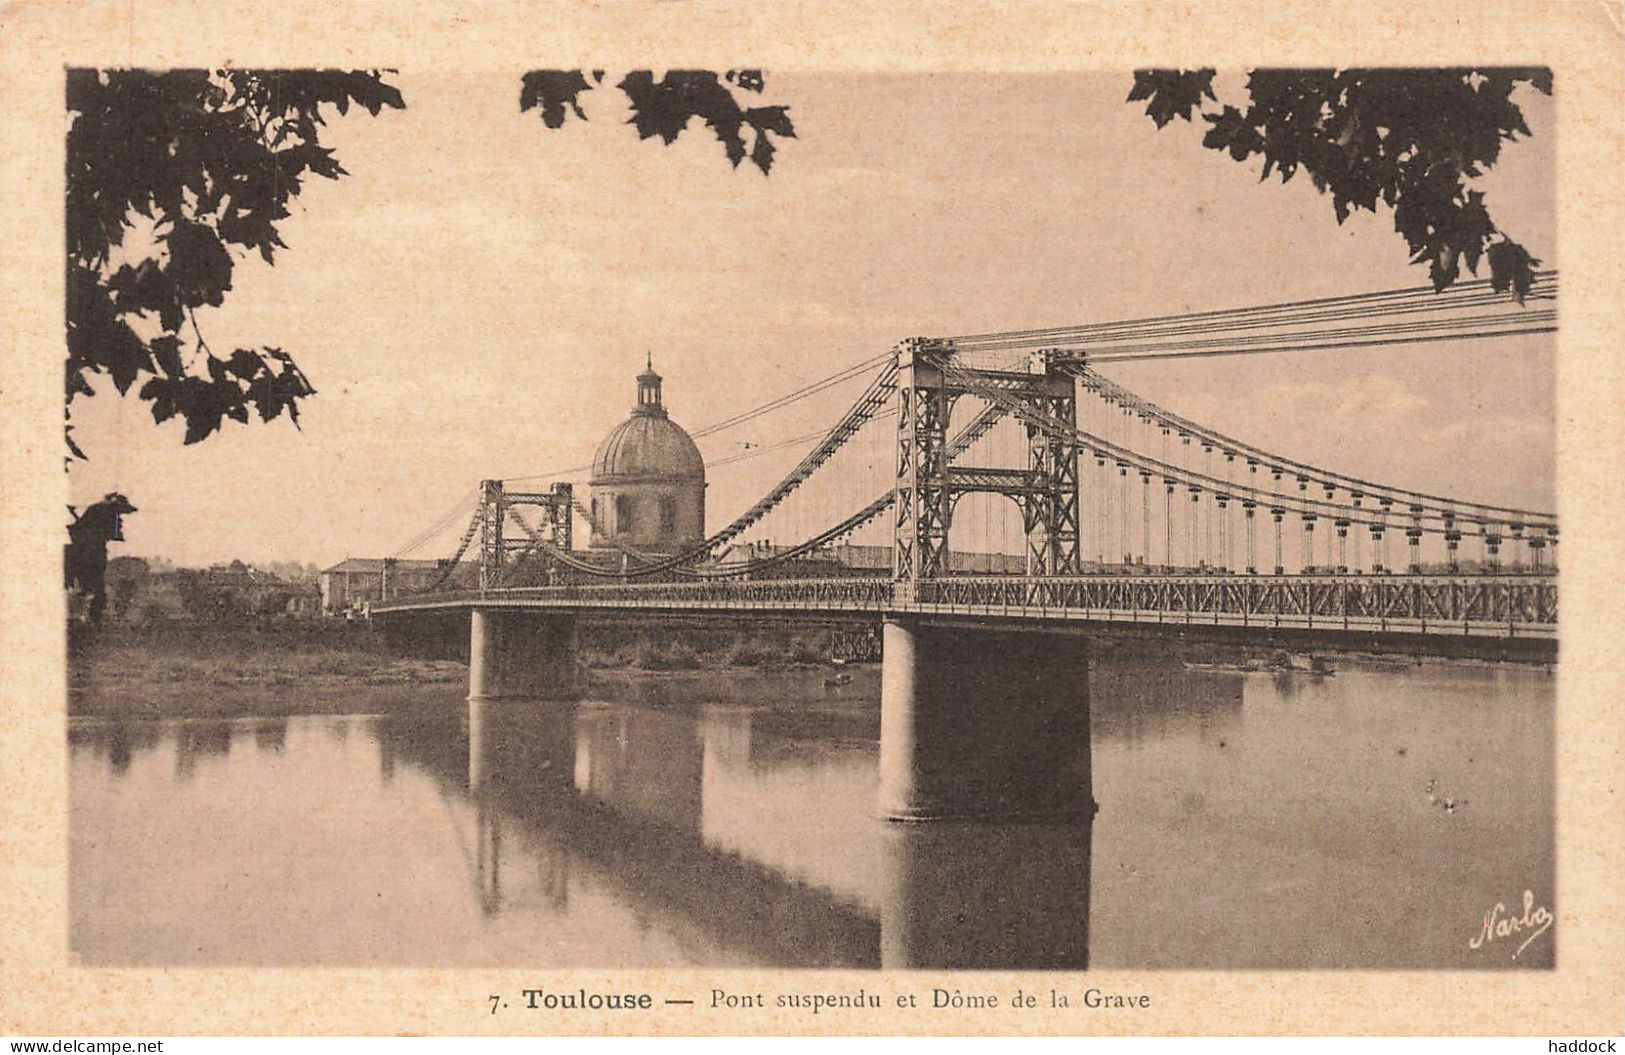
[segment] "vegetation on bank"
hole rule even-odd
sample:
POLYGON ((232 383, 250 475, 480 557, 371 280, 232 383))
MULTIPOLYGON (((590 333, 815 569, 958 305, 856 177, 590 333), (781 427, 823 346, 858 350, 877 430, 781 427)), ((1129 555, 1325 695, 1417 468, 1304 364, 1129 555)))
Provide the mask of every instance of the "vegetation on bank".
MULTIPOLYGON (((97 631, 75 624, 69 632, 69 714, 151 717, 208 717, 310 713, 368 713, 434 705, 467 692, 466 636, 433 642, 395 640, 360 621, 275 620, 202 622, 157 620, 137 625, 110 624, 97 631)), ((611 624, 583 626, 580 658, 587 673, 795 670, 829 662, 829 631, 817 629, 620 626, 611 624)))
POLYGON ((686 671, 737 668, 771 668, 827 664, 832 654, 828 628, 764 626, 746 628, 675 626, 584 625, 580 641, 582 664, 590 670, 686 671))
POLYGON ((143 717, 215 717, 309 713, 347 713, 385 709, 389 697, 409 697, 405 687, 441 686, 462 692, 467 672, 462 664, 447 660, 416 659, 391 653, 380 636, 359 624, 281 620, 260 622, 151 621, 139 626, 110 624, 95 632, 83 625, 70 626, 68 642, 68 714, 143 717))
MULTIPOLYGON (((160 718, 442 711, 467 693, 467 617, 410 640, 395 639, 364 622, 339 620, 148 621, 138 625, 111 623, 96 632, 78 623, 69 632, 69 714, 160 718)), ((717 686, 771 675, 813 687, 844 684, 852 679, 828 669, 836 632, 824 625, 778 623, 741 626, 626 622, 581 624, 580 657, 587 678, 612 679, 618 686, 674 684, 671 674, 720 675, 717 686)), ((1260 672, 1317 676, 1347 668, 1388 669, 1431 663, 1474 663, 1486 661, 1425 659, 1410 656, 1339 653, 1326 659, 1272 647, 1122 636, 1096 639, 1089 645, 1096 660, 1119 667, 1154 666, 1235 673, 1260 672)), ((853 689, 867 682, 861 673, 853 689)))

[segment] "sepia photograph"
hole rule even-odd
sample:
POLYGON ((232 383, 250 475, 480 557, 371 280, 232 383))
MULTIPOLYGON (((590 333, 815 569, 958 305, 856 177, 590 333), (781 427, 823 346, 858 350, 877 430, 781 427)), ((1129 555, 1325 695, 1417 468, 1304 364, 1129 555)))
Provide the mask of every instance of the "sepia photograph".
POLYGON ((1557 627, 1553 372, 1558 313, 1551 70, 1493 68, 1150 70, 1067 75, 802 75, 756 70, 520 70, 505 81, 365 70, 75 69, 67 71, 70 691, 70 947, 81 964, 986 968, 1541 968, 1554 963, 1552 738, 1557 627))
MULTIPOLYGON (((1598 270, 1580 259, 1567 151, 1596 134, 1595 71, 1569 71, 1551 49, 1350 48, 1348 65, 1198 45, 1033 61, 831 61, 837 45, 718 48, 491 43, 501 22, 451 19, 398 46, 236 50, 194 46, 67 49, 8 140, 42 160, 37 228, 54 271, 32 358, 48 363, 47 416, 9 414, 43 482, 7 492, 8 537, 61 572, 7 598, 7 710, 21 717, 10 778, 57 812, 9 807, 2 830, 61 862, 6 881, 33 892, 51 987, 155 978, 205 1022, 222 979, 318 989, 330 1009, 367 968, 404 1006, 426 990, 399 1032, 877 1032, 948 1032, 1197 1032, 1217 993, 1428 992, 1439 1019, 1565 986, 1590 1001, 1612 988, 1595 959, 1619 925, 1588 898, 1619 833, 1571 803, 1614 791, 1617 703, 1582 691, 1617 675, 1617 648, 1574 646, 1614 569, 1589 560, 1618 449, 1569 392, 1578 382, 1608 407, 1619 377, 1597 348, 1598 270)), ((346 1032, 335 1014, 266 1004, 258 1023, 213 1032, 346 1032)), ((1303 1030, 1314 999, 1253 1029, 1303 1030)))

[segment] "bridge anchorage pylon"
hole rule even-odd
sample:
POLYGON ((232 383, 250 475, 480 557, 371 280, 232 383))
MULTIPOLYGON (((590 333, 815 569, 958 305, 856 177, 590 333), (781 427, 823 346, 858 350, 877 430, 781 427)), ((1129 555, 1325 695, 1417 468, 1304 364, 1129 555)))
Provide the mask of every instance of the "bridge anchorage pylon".
POLYGON ((955 502, 963 494, 975 492, 1002 494, 1018 502, 1026 538, 1027 573, 1035 575, 1074 575, 1082 571, 1078 461, 1081 446, 1076 439, 1029 425, 1026 464, 1022 468, 949 466, 947 429, 956 401, 970 390, 955 375, 974 375, 975 381, 1020 402, 1036 414, 1076 426, 1076 378, 1062 368, 1084 362, 1082 354, 1058 349, 1039 349, 1023 364, 990 367, 959 362, 952 341, 913 337, 897 346, 897 427, 893 573, 905 595, 917 583, 950 573, 949 536, 955 502))

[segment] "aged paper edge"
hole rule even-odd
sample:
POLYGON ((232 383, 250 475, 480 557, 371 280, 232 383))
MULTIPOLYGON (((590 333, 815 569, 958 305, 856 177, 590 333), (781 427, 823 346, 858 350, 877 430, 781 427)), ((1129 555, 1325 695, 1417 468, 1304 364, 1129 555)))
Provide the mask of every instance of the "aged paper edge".
POLYGON ((1021 3, 691 5, 686 3, 510 4, 243 2, 41 3, 0 7, 0 310, 2 316, 0 549, 10 566, 0 581, 0 715, 0 1032, 15 1035, 642 1033, 1352 1033, 1617 1034, 1625 1029, 1625 910, 1620 625, 1613 583, 1620 570, 1617 477, 1622 449, 1618 247, 1625 242, 1617 171, 1625 156, 1619 97, 1625 65, 1625 18, 1618 4, 1539 2, 1329 5, 1310 2, 1137 5, 1021 3), (1087 975, 744 971, 82 969, 68 963, 65 868, 67 815, 60 528, 66 488, 61 469, 61 78, 64 65, 269 65, 521 70, 549 66, 761 66, 770 70, 1127 70, 1140 66, 1547 64, 1557 71, 1559 236, 1565 290, 1559 346, 1559 509, 1564 522, 1563 624, 1558 723, 1558 968, 1548 972, 1092 972, 1087 975), (643 1017, 490 1015, 486 994, 533 986, 671 990, 674 973, 685 988, 921 991, 938 984, 1005 993, 1022 984, 1109 985, 1153 994, 1153 1008, 1129 1014, 1022 1011, 783 1014, 664 1009, 643 1017))

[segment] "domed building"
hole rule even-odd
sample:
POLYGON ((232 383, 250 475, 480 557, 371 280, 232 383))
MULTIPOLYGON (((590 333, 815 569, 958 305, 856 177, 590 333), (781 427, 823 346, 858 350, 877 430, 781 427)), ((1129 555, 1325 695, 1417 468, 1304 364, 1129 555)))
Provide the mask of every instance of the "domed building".
POLYGON ((667 554, 678 552, 703 541, 705 526, 705 465, 696 444, 683 428, 671 421, 662 401, 662 377, 653 371, 651 357, 645 371, 637 377, 637 402, 629 418, 605 436, 594 457, 590 482, 594 528, 589 545, 595 549, 611 548, 617 543, 644 553, 667 554))

